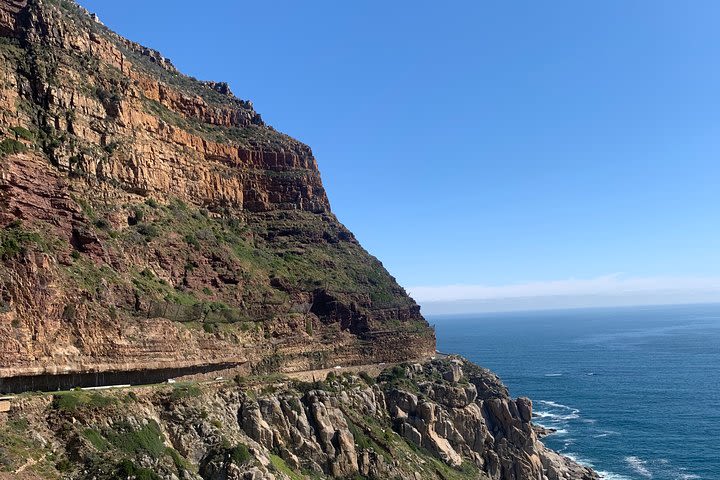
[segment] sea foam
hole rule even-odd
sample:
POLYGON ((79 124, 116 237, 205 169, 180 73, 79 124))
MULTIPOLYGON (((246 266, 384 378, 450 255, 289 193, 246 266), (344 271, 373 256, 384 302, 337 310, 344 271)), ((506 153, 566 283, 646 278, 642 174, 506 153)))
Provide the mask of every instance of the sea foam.
POLYGON ((576 413, 572 413, 567 415, 557 414, 549 412, 543 411, 536 411, 532 413, 535 416, 542 419, 547 419, 560 422, 577 419, 580 416, 576 413))
POLYGON ((647 462, 643 460, 636 456, 629 456, 624 459, 632 469, 637 473, 642 476, 646 478, 653 478, 653 475, 647 467, 647 462))
POLYGON ((596 472, 600 475, 601 479, 606 480, 632 480, 631 478, 624 475, 618 474, 612 472, 602 471, 600 471, 596 472))

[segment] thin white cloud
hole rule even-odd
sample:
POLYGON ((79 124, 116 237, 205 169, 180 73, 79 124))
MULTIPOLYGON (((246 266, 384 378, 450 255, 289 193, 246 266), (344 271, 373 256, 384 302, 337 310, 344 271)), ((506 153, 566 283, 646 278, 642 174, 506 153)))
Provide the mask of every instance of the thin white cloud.
POLYGON ((619 274, 612 274, 588 279, 572 279, 534 282, 496 286, 463 284, 434 286, 418 286, 409 288, 409 293, 419 302, 443 302, 476 300, 483 301, 503 299, 569 296, 596 296, 621 295, 626 297, 634 295, 643 296, 650 294, 665 294, 672 295, 706 293, 716 293, 720 296, 720 277, 630 277, 619 274))

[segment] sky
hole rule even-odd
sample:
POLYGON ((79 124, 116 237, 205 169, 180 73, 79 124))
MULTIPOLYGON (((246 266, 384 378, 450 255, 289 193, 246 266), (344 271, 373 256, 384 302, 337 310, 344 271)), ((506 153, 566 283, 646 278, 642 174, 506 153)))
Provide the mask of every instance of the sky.
POLYGON ((118 33, 162 52, 183 72, 205 80, 227 81, 238 97, 251 100, 268 123, 312 146, 335 214, 423 306, 425 311, 485 310, 552 305, 580 306, 720 300, 720 224, 717 220, 720 201, 720 28, 720 3, 713 0, 676 1, 656 0, 551 1, 407 1, 267 0, 259 1, 219 0, 206 4, 184 0, 80 0, 118 33))

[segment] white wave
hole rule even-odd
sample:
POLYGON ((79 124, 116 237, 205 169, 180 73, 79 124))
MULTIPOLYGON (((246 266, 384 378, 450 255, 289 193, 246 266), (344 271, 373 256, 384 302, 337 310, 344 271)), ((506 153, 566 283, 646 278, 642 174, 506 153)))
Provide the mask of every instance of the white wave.
POLYGON ((544 375, 546 377, 560 377, 564 374, 560 373, 549 373, 544 375))
POLYGON ((596 472, 600 475, 601 479, 606 480, 631 480, 630 477, 629 477, 611 472, 603 471, 596 472))
POLYGON ((568 448, 575 444, 575 440, 574 438, 570 438, 563 442, 563 444, 564 448, 568 448))
POLYGON ((540 411, 536 411, 532 414, 538 418, 547 419, 552 421, 561 422, 572 420, 579 418, 579 413, 575 412, 565 415, 552 413, 553 412, 540 411))
POLYGON ((637 473, 642 476, 646 478, 653 478, 653 475, 647 467, 647 462, 643 460, 636 456, 629 456, 624 459, 632 469, 637 473))
MULTIPOLYGON (((573 411, 577 409, 575 409, 566 405, 561 404, 553 401, 541 400, 537 402, 548 406, 557 408, 562 409, 573 410, 573 411)), ((563 374, 559 374, 557 375, 561 375, 563 374)))
MULTIPOLYGON (((698 475, 690 473, 679 473, 678 479, 681 480, 698 480, 702 478, 698 475)), ((678 469, 682 472, 688 471, 685 467, 681 467, 678 469)), ((663 463, 669 463, 666 459, 663 463)), ((660 461, 663 462, 664 459, 660 461)))

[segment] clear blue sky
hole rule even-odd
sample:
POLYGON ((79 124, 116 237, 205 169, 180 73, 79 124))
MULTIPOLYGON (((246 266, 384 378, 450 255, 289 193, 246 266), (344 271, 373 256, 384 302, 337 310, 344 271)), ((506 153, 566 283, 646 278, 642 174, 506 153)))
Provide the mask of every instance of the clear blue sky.
POLYGON ((405 286, 462 284, 499 285, 595 277, 621 272, 632 277, 682 276, 703 277, 720 273, 720 161, 720 2, 708 0, 498 1, 284 1, 80 0, 119 33, 163 52, 184 72, 202 79, 228 80, 237 96, 251 100, 267 122, 309 144, 317 157, 335 213, 405 286))

